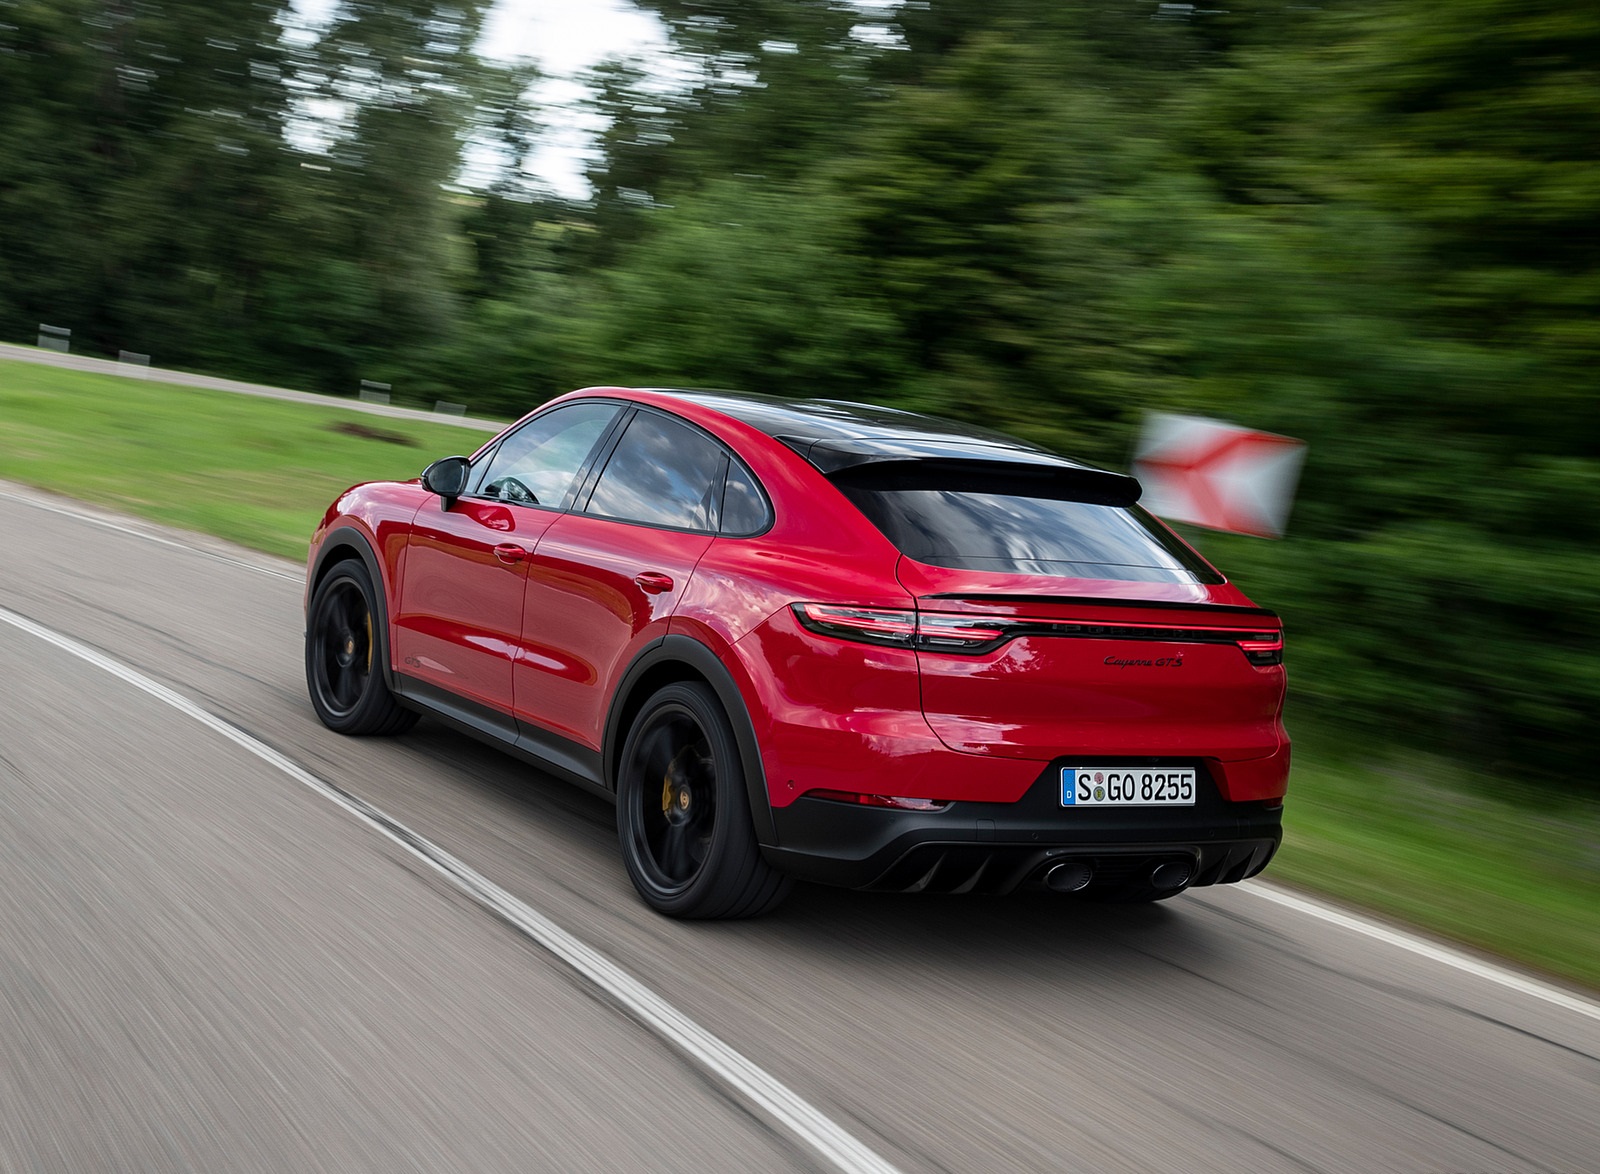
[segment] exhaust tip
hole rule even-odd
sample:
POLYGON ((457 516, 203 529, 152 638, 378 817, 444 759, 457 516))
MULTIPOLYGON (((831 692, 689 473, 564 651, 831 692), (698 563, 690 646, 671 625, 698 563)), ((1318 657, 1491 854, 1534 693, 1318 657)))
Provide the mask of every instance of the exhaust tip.
POLYGON ((1169 861, 1154 868, 1150 875, 1150 882, 1155 888, 1163 890, 1176 890, 1187 886, 1193 877, 1193 865, 1186 861, 1169 861))
POLYGON ((1043 879, 1046 886, 1053 891, 1064 893, 1076 892, 1086 887, 1092 878, 1093 870, 1087 863, 1071 861, 1056 864, 1046 872, 1043 879))

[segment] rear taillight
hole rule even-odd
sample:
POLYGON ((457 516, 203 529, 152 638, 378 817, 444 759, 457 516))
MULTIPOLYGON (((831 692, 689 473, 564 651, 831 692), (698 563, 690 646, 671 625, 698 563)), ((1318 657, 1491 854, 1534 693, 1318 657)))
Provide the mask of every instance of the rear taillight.
POLYGON ((868 643, 907 647, 913 646, 916 635, 916 612, 909 610, 867 608, 806 603, 793 605, 793 611, 802 625, 819 634, 868 643))
POLYGON ((1283 637, 1281 631, 1240 634, 1236 642, 1252 665, 1259 667, 1267 667, 1281 664, 1283 660, 1283 637))
POLYGON ((920 613, 913 610, 868 608, 812 603, 793 604, 794 614, 804 627, 819 634, 868 643, 935 650, 977 653, 996 648, 1012 634, 1015 623, 1006 618, 920 613))
POLYGON ((813 603, 792 604, 792 610, 802 626, 818 634, 858 642, 942 652, 980 654, 994 650, 1015 637, 1030 636, 1171 643, 1236 644, 1253 666, 1267 667, 1283 663, 1282 631, 1255 630, 1245 631, 1227 627, 1174 626, 1139 623, 1116 624, 1046 620, 961 613, 934 612, 813 603))
POLYGON ((918 613, 917 647, 938 650, 968 652, 982 652, 996 647, 1007 639, 1018 629, 1027 626, 1005 618, 946 614, 918 613))

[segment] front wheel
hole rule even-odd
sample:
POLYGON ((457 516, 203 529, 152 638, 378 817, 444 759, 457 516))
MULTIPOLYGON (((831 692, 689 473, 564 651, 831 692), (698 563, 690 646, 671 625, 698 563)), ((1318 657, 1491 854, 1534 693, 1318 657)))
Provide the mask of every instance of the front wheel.
POLYGON ((401 733, 415 723, 418 715, 400 705, 386 685, 381 658, 381 631, 376 627, 386 621, 376 605, 376 594, 365 566, 357 560, 348 560, 333 567, 316 587, 308 613, 305 650, 308 691, 318 718, 333 731, 354 735, 401 733))
POLYGON ((755 917, 776 907, 789 892, 793 881, 770 867, 761 855, 751 818, 744 774, 732 728, 716 694, 702 682, 681 682, 664 687, 649 698, 634 721, 623 746, 618 776, 617 826, 625 866, 639 894, 659 912, 686 920, 755 917))

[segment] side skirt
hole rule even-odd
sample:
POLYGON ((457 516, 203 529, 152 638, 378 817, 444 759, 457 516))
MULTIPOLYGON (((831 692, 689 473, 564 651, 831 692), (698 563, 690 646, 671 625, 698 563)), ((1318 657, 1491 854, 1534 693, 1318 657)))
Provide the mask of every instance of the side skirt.
POLYGON ((396 671, 392 689, 407 704, 465 734, 504 751, 537 768, 614 802, 615 796, 605 785, 602 754, 585 746, 515 719, 509 714, 459 697, 435 685, 396 671))

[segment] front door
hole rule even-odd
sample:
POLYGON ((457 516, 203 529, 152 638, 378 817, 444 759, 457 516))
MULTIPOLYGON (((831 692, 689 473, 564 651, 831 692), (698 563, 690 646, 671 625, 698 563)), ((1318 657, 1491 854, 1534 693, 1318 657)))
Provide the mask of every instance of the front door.
POLYGON ((475 461, 466 493, 451 503, 435 497, 418 512, 406 553, 394 639, 399 672, 468 702, 510 716, 513 706, 513 667, 521 632, 524 592, 530 558, 543 535, 569 504, 575 487, 619 411, 617 404, 590 401, 560 406, 531 419, 475 461))
POLYGON ((475 704, 509 713, 512 699, 512 663, 520 629, 528 557, 557 514, 525 507, 515 508, 492 501, 462 498, 445 508, 442 499, 434 498, 417 514, 406 555, 395 636, 398 671, 475 704))

